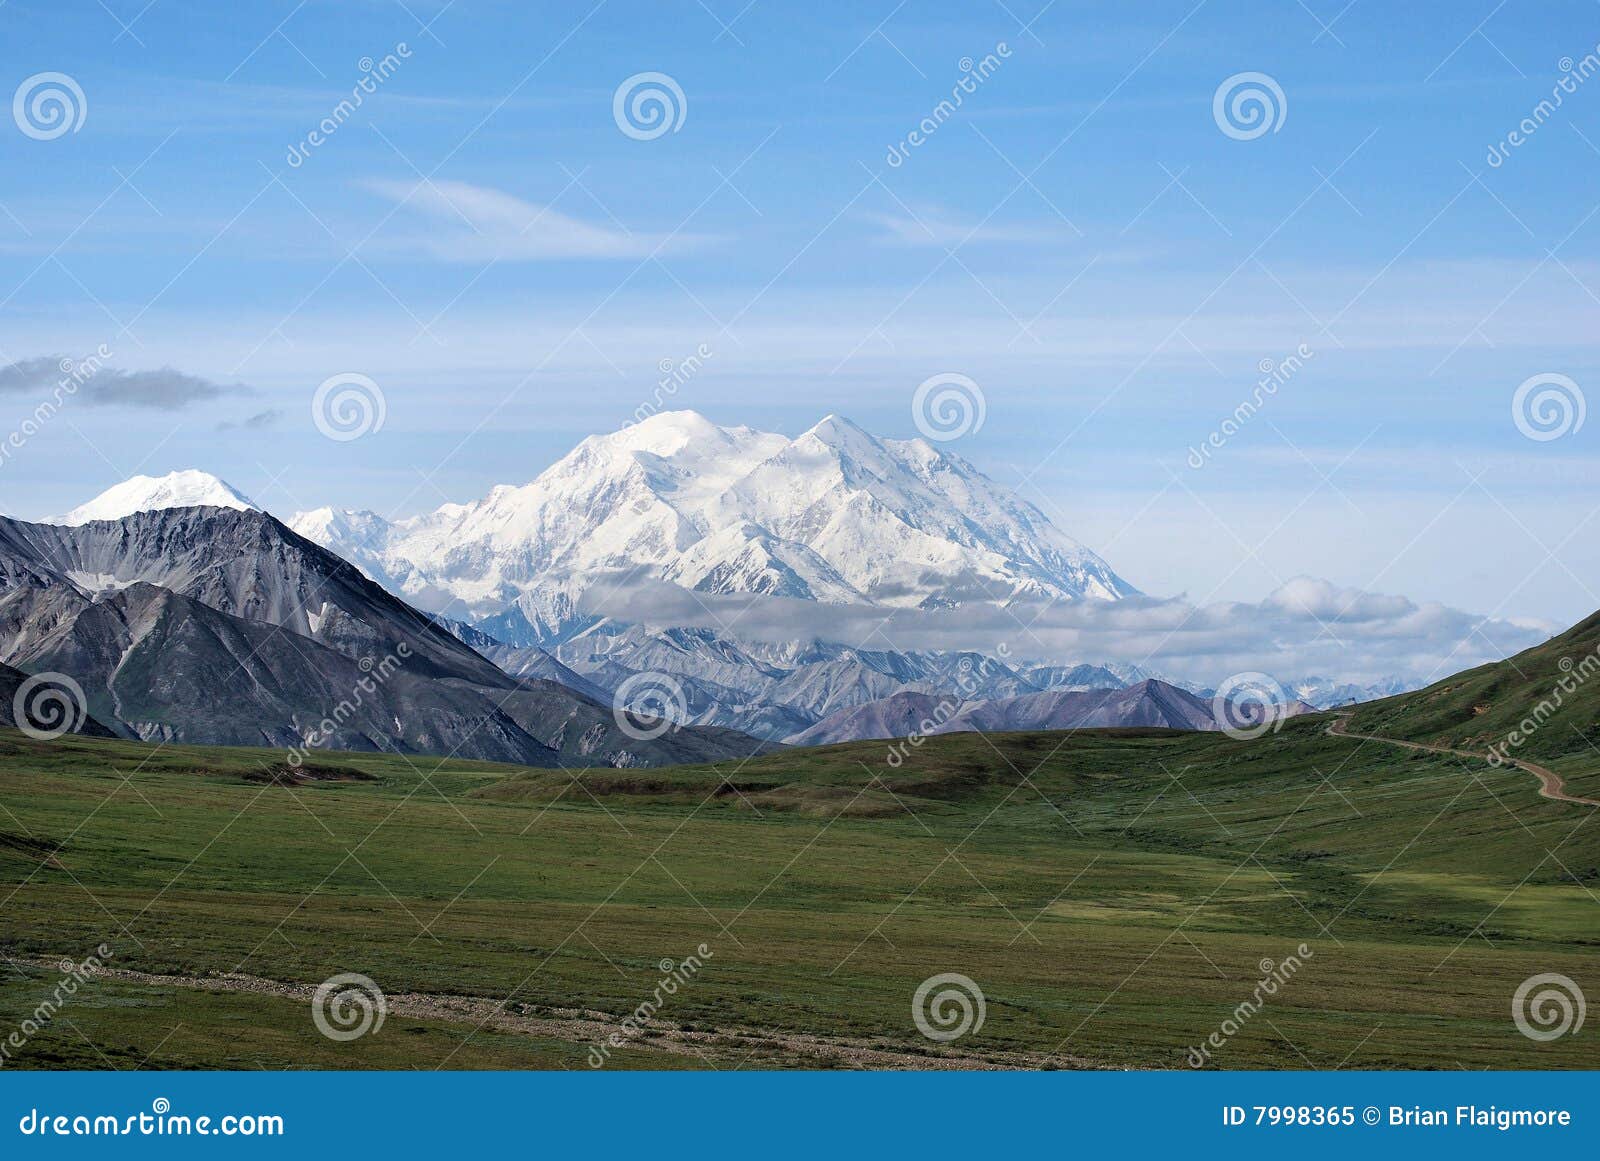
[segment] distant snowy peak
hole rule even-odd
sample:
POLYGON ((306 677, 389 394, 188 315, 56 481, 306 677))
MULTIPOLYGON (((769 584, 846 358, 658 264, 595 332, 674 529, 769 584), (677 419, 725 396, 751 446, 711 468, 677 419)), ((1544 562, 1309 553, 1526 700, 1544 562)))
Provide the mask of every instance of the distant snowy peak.
POLYGON ((289 523, 292 530, 316 543, 326 546, 336 542, 356 550, 366 550, 382 544, 387 537, 391 524, 378 514, 365 510, 356 511, 324 507, 312 511, 295 514, 289 523))
POLYGON ((1342 682, 1322 676, 1311 676, 1287 682, 1285 687, 1295 698, 1321 709, 1335 708, 1388 697, 1422 688, 1417 680, 1391 676, 1365 683, 1342 682))
POLYGON ((486 497, 391 524, 369 514, 322 509, 293 517, 292 528, 356 563, 373 577, 420 606, 487 619, 509 615, 532 628, 527 644, 560 638, 581 625, 584 594, 618 576, 668 582, 704 594, 781 596, 833 604, 857 603, 910 608, 1035 599, 1118 598, 1136 593, 1106 562, 1053 526, 1042 512, 965 461, 924 441, 879 439, 844 418, 830 415, 796 438, 739 427, 721 427, 693 412, 665 412, 616 432, 591 437, 526 485, 495 487, 486 497))
POLYGON ((42 523, 77 526, 95 521, 120 519, 138 512, 202 506, 229 508, 239 510, 260 510, 254 502, 218 477, 199 470, 181 470, 159 477, 137 475, 108 489, 93 499, 63 515, 43 518, 42 523))

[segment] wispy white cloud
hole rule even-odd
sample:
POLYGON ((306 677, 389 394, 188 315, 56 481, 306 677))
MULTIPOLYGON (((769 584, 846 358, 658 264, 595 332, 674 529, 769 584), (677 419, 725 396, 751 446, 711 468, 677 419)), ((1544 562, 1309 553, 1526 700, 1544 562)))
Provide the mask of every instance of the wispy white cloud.
POLYGON ((428 218, 434 224, 427 233, 411 234, 393 242, 396 247, 452 262, 634 259, 691 248, 706 240, 699 235, 658 235, 632 232, 620 224, 601 225, 575 218, 550 206, 532 203, 501 191, 464 182, 371 180, 361 183, 367 190, 428 218))
POLYGON ((898 245, 950 248, 977 243, 1055 243, 1072 241, 1075 235, 1066 223, 1048 224, 1011 224, 978 220, 964 220, 936 207, 914 207, 897 214, 871 213, 864 216, 882 227, 880 242, 898 245))

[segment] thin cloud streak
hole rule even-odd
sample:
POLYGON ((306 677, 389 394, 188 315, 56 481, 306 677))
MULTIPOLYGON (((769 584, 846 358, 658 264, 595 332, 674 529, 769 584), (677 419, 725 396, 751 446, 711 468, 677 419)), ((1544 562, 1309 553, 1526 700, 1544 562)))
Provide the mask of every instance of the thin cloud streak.
POLYGON ((361 183, 363 188, 450 229, 441 234, 436 230, 390 242, 392 246, 451 263, 477 263, 492 261, 607 260, 644 258, 653 254, 683 251, 706 241, 703 237, 691 235, 662 236, 632 232, 621 226, 600 226, 565 214, 549 206, 528 202, 502 191, 458 181, 425 181, 417 183, 376 180, 361 183))

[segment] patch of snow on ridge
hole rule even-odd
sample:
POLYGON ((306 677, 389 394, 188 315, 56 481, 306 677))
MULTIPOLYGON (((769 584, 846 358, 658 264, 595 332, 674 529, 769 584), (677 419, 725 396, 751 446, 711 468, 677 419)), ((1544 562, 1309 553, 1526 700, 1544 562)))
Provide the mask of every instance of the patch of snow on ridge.
POLYGON ((130 580, 121 580, 110 574, 69 570, 64 574, 68 580, 85 592, 95 596, 119 591, 137 582, 130 580))

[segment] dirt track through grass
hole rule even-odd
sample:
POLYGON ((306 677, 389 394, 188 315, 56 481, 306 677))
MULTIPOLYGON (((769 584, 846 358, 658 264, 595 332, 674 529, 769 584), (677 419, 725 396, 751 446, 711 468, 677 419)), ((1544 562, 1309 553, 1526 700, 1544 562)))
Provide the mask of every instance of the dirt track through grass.
MULTIPOLYGON (((941 1070, 1092 1069, 1106 1066, 1070 1056, 1004 1052, 974 1054, 930 1043, 926 1054, 891 1050, 864 1040, 738 1026, 688 1030, 664 1021, 644 1021, 637 1033, 625 1028, 621 1019, 609 1013, 576 1009, 533 1009, 487 998, 453 995, 405 993, 385 996, 388 1014, 465 1026, 469 1031, 488 1030, 554 1039, 582 1045, 609 1046, 613 1036, 622 1036, 623 1047, 608 1047, 607 1052, 661 1052, 698 1057, 718 1068, 712 1058, 770 1065, 776 1061, 800 1067, 821 1066, 875 1069, 941 1070)), ((240 973, 206 977, 157 974, 102 967, 95 975, 150 987, 264 995, 301 1002, 310 1010, 316 988, 310 985, 277 981, 240 973)), ((24 960, 38 967, 55 968, 62 958, 24 960)))
MULTIPOLYGON (((1379 742, 1409 749, 1457 756, 1490 762, 1490 755, 1443 746, 1386 737, 1378 735, 1348 732, 1349 715, 1340 715, 1328 727, 1328 733, 1332 736, 1379 742)), ((1569 804, 1595 807, 1600 806, 1600 801, 1566 793, 1564 778, 1548 768, 1531 762, 1507 757, 1504 762, 1534 775, 1540 782, 1540 796, 1569 804)))

